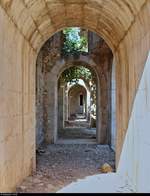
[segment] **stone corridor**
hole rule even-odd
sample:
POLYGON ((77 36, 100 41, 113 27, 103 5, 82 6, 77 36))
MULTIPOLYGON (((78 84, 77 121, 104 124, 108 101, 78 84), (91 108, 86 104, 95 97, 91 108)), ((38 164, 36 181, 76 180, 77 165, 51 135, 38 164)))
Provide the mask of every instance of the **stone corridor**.
POLYGON ((53 144, 48 146, 42 146, 42 150, 37 153, 37 171, 31 176, 27 177, 19 187, 18 186, 16 192, 21 193, 21 192, 26 193, 50 193, 58 191, 65 186, 71 183, 76 181, 78 179, 82 179, 88 175, 101 174, 100 169, 102 165, 106 162, 110 164, 115 171, 115 153, 107 145, 85 144, 72 144, 74 145, 68 144, 53 144))
POLYGON ((116 178, 115 184, 117 188, 121 178, 124 185, 128 184, 135 193, 150 193, 150 140, 150 37, 150 0, 0 0, 0 193, 7 193, 16 192, 57 192, 80 191, 84 192, 88 191, 87 186, 93 191, 118 192, 114 187, 114 175, 116 178), (57 144, 59 132, 64 126, 64 122, 71 116, 78 113, 84 114, 91 124, 92 114, 96 119, 96 138, 97 144, 75 144, 71 139, 69 144, 57 144), (80 71, 89 69, 92 77, 86 77, 88 72, 82 77, 75 77, 71 79, 82 79, 85 85, 80 84, 80 91, 72 93, 77 86, 71 86, 68 80, 62 77, 66 71, 75 67, 80 67, 80 71), (109 163, 116 168, 116 173, 91 177, 83 179, 87 175, 99 174, 99 168, 104 161, 109 163), (80 43, 68 42, 67 28, 77 28, 80 43), (80 178, 84 180, 65 188, 64 186, 80 178), (42 146, 41 150, 37 149, 44 143, 48 146, 42 146), (108 144, 114 151, 109 150, 108 144), (67 43, 71 49, 68 50, 67 43))

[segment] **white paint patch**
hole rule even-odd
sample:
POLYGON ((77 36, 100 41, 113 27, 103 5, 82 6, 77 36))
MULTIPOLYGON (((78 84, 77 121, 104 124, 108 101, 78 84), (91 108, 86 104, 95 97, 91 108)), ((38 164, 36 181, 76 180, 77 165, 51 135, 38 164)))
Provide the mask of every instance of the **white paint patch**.
POLYGON ((102 174, 91 176, 86 177, 86 178, 81 180, 81 179, 76 182, 74 182, 69 185, 65 187, 56 193, 121 193, 119 192, 124 193, 126 192, 129 193, 133 192, 129 189, 128 185, 123 182, 122 181, 116 173, 111 173, 107 174, 102 174))
POLYGON ((134 190, 139 193, 150 193, 150 95, 150 54, 149 54, 140 82, 135 99, 131 116, 129 123, 128 129, 125 140, 120 160, 118 168, 118 173, 123 177, 128 179, 128 181, 134 190))

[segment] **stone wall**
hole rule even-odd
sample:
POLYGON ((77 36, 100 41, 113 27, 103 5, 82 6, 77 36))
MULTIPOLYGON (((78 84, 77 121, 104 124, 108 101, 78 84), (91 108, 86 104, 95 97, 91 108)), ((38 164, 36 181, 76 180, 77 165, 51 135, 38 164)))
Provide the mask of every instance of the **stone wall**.
MULTIPOLYGON (((83 86, 79 85, 74 85, 76 86, 71 87, 71 89, 70 89, 68 94, 69 100, 69 117, 71 117, 73 115, 80 113, 80 95, 82 92, 83 98, 83 107, 86 108, 86 107, 85 103, 86 105, 87 94, 86 90, 83 86)), ((84 113, 85 115, 85 110, 84 113)))
POLYGON ((50 89, 51 82, 50 80, 52 79, 50 73, 57 60, 61 58, 61 50, 60 52, 61 46, 61 35, 60 33, 56 33, 54 37, 53 35, 43 46, 40 51, 38 55, 36 69, 37 69, 36 76, 36 137, 36 142, 37 148, 44 142, 48 142, 47 139, 47 133, 49 129, 49 121, 53 121, 53 117, 54 119, 56 117, 51 116, 52 111, 51 113, 49 106, 51 103, 51 97, 50 92, 51 94, 51 87, 50 89))
POLYGON ((136 96, 134 101, 133 108, 126 135, 118 168, 118 173, 124 178, 128 181, 128 183, 133 190, 138 193, 150 193, 150 155, 149 157, 150 151, 150 133, 149 129, 150 125, 150 73, 150 52, 149 50, 149 55, 145 66, 139 86, 138 85, 136 96))
MULTIPOLYGON (((54 142, 53 136, 54 136, 53 129, 51 123, 55 118, 57 123, 59 121, 52 111, 53 109, 50 108, 50 105, 55 106, 58 110, 58 103, 53 103, 51 94, 56 99, 55 95, 57 94, 57 88, 58 74, 59 76, 61 72, 61 68, 56 75, 53 70, 57 65, 58 61, 62 62, 66 62, 66 69, 67 67, 67 63, 70 64, 74 61, 78 61, 79 57, 73 57, 73 56, 65 58, 62 56, 61 51, 63 41, 62 37, 62 32, 58 32, 49 39, 43 46, 40 51, 39 56, 37 61, 38 75, 36 80, 40 80, 38 77, 42 76, 44 81, 41 81, 41 85, 38 81, 37 92, 38 92, 37 97, 37 140, 41 142, 45 141, 49 143, 54 142), (55 87, 56 91, 53 91, 50 87, 52 84, 52 79, 54 83, 52 87, 55 87), (43 139, 41 134, 41 130, 43 130, 45 135, 43 139), (39 66, 43 68, 38 68, 39 66), (43 88, 41 87, 43 83, 43 88), (42 113, 44 114, 42 118, 42 113), (40 100, 43 99, 43 101, 40 100)), ((96 67, 98 76, 99 87, 98 91, 100 91, 100 98, 98 94, 97 97, 100 106, 99 110, 100 110, 101 121, 97 120, 100 128, 97 138, 99 143, 103 144, 110 143, 111 125, 111 72, 112 60, 113 56, 111 51, 107 45, 104 40, 94 33, 89 31, 88 33, 89 39, 89 52, 86 54, 84 54, 86 58, 90 58, 96 63, 96 67)), ((55 128, 56 130, 56 125, 54 124, 55 128)), ((78 64, 80 65, 80 61, 78 64)), ((57 139, 57 135, 55 139, 57 139)), ((57 133, 57 131, 54 132, 57 133)))
POLYGON ((102 119, 100 136, 101 140, 100 144, 110 144, 111 142, 111 80, 112 68, 112 64, 113 56, 111 51, 106 43, 103 39, 99 38, 99 40, 98 41, 97 35, 94 35, 92 41, 97 44, 96 45, 94 48, 92 48, 90 56, 92 57, 98 66, 98 71, 100 87, 100 111, 101 119, 102 119), (97 41, 94 40, 94 36, 95 38, 97 41))
MULTIPOLYGON (((83 26, 96 32, 104 38, 113 51, 116 62, 116 68, 117 126, 117 134, 116 157, 118 163, 132 109, 132 105, 145 63, 150 46, 150 0, 139 0, 101 1, 82 0, 74 1, 52 1, 40 1, 0 0, 0 25, 1 29, 0 34, 0 91, 1 106, 0 109, 0 163, 0 192, 6 192, 14 190, 17 184, 24 178, 29 175, 35 166, 35 74, 35 67, 38 51, 45 41, 57 31, 67 26, 83 26)), ((55 113, 56 106, 54 104, 53 111, 55 113)), ((50 87, 53 87, 53 80, 50 87)))
POLYGON ((111 83, 111 146, 114 151, 116 148, 116 132, 117 134, 116 125, 116 87, 115 72, 116 67, 115 62, 114 60, 113 63, 112 68, 111 83))
POLYGON ((60 132, 64 127, 64 123, 65 117, 64 112, 65 114, 65 104, 64 106, 65 100, 65 94, 66 96, 65 89, 66 91, 65 86, 65 85, 64 81, 60 81, 59 79, 58 84, 58 117, 57 121, 58 127, 57 133, 58 131, 57 135, 59 134, 59 130, 60 132))
POLYGON ((21 182, 23 178, 29 175, 35 168, 35 84, 35 65, 35 52, 28 41, 26 40, 12 21, 7 15, 4 10, 0 7, 0 74, 0 192, 5 192, 14 191, 17 184, 21 182))
POLYGON ((45 87, 43 69, 42 63, 43 64, 42 52, 40 52, 40 54, 38 56, 37 61, 39 64, 39 66, 37 66, 36 75, 36 94, 37 98, 36 99, 36 147, 37 149, 44 140, 44 109, 43 107, 44 103, 44 89, 45 87))
POLYGON ((150 11, 150 1, 148 0, 143 6, 141 11, 136 15, 134 22, 124 37, 121 41, 115 54, 116 66, 116 90, 117 122, 117 134, 116 143, 117 149, 116 157, 118 163, 120 156, 125 135, 126 135, 127 128, 131 113, 134 99, 139 83, 147 57, 149 51, 150 45, 150 21, 148 20, 150 11))

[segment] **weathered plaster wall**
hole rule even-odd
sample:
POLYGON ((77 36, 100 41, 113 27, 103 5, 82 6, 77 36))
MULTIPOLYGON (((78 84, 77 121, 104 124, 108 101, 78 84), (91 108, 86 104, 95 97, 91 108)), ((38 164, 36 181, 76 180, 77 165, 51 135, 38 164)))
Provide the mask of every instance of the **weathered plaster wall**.
POLYGON ((72 0, 58 1, 30 0, 26 1, 16 0, 1 0, 0 3, 0 57, 1 61, 0 66, 0 93, 1 101, 0 114, 1 112, 0 124, 1 128, 0 133, 0 191, 11 191, 15 188, 16 184, 31 172, 35 157, 35 75, 35 69, 36 53, 47 39, 54 33, 60 29, 67 26, 83 26, 100 34, 106 41, 113 50, 116 60, 116 74, 117 106, 117 143, 116 148, 117 162, 119 159, 122 147, 128 124, 130 114, 132 110, 132 105, 138 84, 146 59, 150 45, 150 0, 120 0, 102 1, 80 0, 76 1, 72 0), (14 103, 18 100, 17 106, 12 103, 14 93, 16 97, 14 103), (16 115, 17 107, 20 107, 20 115, 16 115), (21 91, 15 89, 22 89, 21 91))
POLYGON ((99 143, 103 144, 110 143, 111 117, 110 119, 111 109, 111 75, 112 57, 112 53, 108 46, 104 41, 104 40, 94 33, 89 31, 89 38, 92 37, 92 39, 89 39, 90 43, 89 44, 89 53, 83 55, 83 61, 80 65, 80 56, 76 57, 71 56, 66 58, 61 54, 62 43, 63 39, 62 32, 58 32, 49 39, 43 46, 40 51, 39 56, 37 62, 37 67, 42 66, 42 68, 38 68, 38 73, 39 77, 43 69, 43 77, 42 77, 44 81, 40 81, 45 85, 41 88, 42 84, 37 83, 37 92, 39 92, 37 95, 37 104, 38 102, 37 109, 37 139, 42 142, 41 137, 41 131, 43 128, 44 134, 44 140, 49 143, 52 143, 57 140, 57 129, 56 127, 58 123, 60 130, 63 125, 63 120, 60 116, 60 111, 59 115, 60 119, 57 119, 57 114, 58 104, 55 100, 57 99, 57 82, 60 74, 62 70, 61 64, 63 63, 63 70, 71 63, 73 67, 75 60, 79 65, 87 66, 84 64, 88 63, 91 67, 95 62, 98 75, 99 88, 100 94, 96 96, 99 98, 98 103, 99 106, 98 109, 99 110, 97 115, 102 116, 96 121, 99 125, 98 134, 97 138, 99 143), (84 58, 89 61, 84 63, 84 58), (58 63, 60 63, 61 68, 58 67, 58 63), (56 66, 57 73, 54 71, 56 66), (39 101, 43 98, 43 102, 39 101), (42 119, 42 114, 44 114, 42 119), (42 129, 41 124, 43 127, 42 129))
POLYGON ((116 126, 116 87, 115 72, 115 60, 113 60, 112 70, 111 79, 111 146, 114 151, 116 147, 116 131, 117 133, 116 126))
POLYGON ((128 31, 120 43, 117 50, 115 55, 116 65, 116 90, 117 120, 117 124, 116 153, 117 162, 118 162, 122 147, 125 135, 127 130, 128 122, 129 121, 135 94, 137 90, 141 76, 147 57, 150 46, 150 20, 148 19, 150 16, 150 1, 148 0, 143 6, 141 10, 137 15, 132 25, 128 30, 128 31))
POLYGON ((36 99, 36 148, 38 148, 44 140, 44 109, 43 105, 44 106, 45 86, 44 80, 43 67, 43 59, 42 52, 40 52, 38 56, 37 61, 39 65, 39 66, 36 67, 36 99))
POLYGON ((31 173, 35 166, 35 85, 34 87, 35 80, 34 75, 35 77, 35 52, 31 47, 29 43, 23 36, 18 29, 0 6, 0 192, 7 192, 15 190, 16 185, 21 182, 22 179, 27 176, 31 173))
POLYGON ((65 111, 65 104, 64 106, 65 100, 65 94, 66 96, 65 90, 65 86, 64 82, 62 82, 58 81, 58 117, 57 121, 58 127, 57 135, 59 134, 59 130, 60 132, 64 127, 65 113, 64 115, 65 111))
MULTIPOLYGON (((52 95, 55 93, 51 87, 51 85, 54 87, 51 81, 52 79, 53 81, 53 74, 51 74, 51 70, 55 64, 58 59, 60 59, 61 34, 56 32, 55 36, 53 36, 44 44, 39 53, 37 58, 36 65, 36 116, 36 140, 37 148, 44 142, 50 142, 49 139, 47 139, 47 135, 51 134, 52 138, 54 136, 53 132, 50 131, 49 127, 51 127, 51 121, 53 124, 53 120, 55 117, 51 110, 50 105, 53 105, 52 99, 52 95)), ((55 88, 57 88, 57 84, 55 84, 55 88)), ((51 139, 51 143, 52 142, 54 141, 51 139)))
POLYGON ((90 55, 96 63, 98 68, 99 81, 100 85, 100 107, 101 105, 100 110, 101 122, 99 122, 101 127, 100 137, 101 139, 101 144, 106 144, 106 143, 110 144, 111 142, 111 80, 112 66, 113 56, 111 51, 105 41, 101 39, 98 40, 98 36, 96 35, 94 35, 92 41, 97 44, 96 45, 92 50, 90 55), (95 41, 95 38, 97 40, 99 41, 95 41))
POLYGON ((137 89, 137 91, 133 106, 133 109, 131 113, 131 118, 130 118, 126 136, 125 137, 124 143, 120 160, 119 164, 118 169, 119 174, 123 176, 128 182, 132 188, 135 192, 148 193, 150 193, 150 156, 149 158, 150 150, 150 129, 149 131, 150 123, 150 68, 150 51, 149 54, 139 86, 137 89))

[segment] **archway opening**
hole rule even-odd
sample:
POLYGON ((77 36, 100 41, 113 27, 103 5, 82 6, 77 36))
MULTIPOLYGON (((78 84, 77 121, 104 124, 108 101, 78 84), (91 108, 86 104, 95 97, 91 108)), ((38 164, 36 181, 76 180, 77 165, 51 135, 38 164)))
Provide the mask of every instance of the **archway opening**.
POLYGON ((74 66, 74 65, 62 72, 59 78, 58 83, 58 139, 67 139, 68 143, 70 138, 71 140, 70 142, 87 142, 85 143, 91 142, 96 143, 96 124, 97 120, 96 119, 97 111, 96 106, 99 105, 97 99, 97 77, 93 69, 82 65, 74 66))
MULTIPOLYGON (((72 182, 77 179, 87 177, 85 176, 101 173, 100 167, 105 163, 109 163, 115 172, 115 153, 111 148, 111 93, 111 75, 113 55, 110 49, 103 39, 93 32, 77 27, 79 28, 75 28, 75 35, 71 35, 71 40, 68 42, 67 38, 70 37, 67 33, 74 32, 73 28, 62 30, 58 32, 45 42, 40 51, 37 58, 36 81, 36 138, 37 160, 37 172, 34 178, 40 178, 37 176, 42 175, 41 179, 44 183, 44 187, 48 184, 54 184, 49 190, 49 192, 56 191, 63 186, 72 182), (67 112, 65 112, 66 108, 64 102, 64 96, 62 96, 65 88, 61 76, 68 70, 74 68, 74 67, 87 69, 91 72, 95 79, 94 86, 91 88, 94 88, 95 104, 89 109, 94 111, 88 114, 88 104, 85 100, 88 96, 88 90, 90 93, 90 82, 87 82, 86 77, 74 77, 73 80, 75 79, 75 84, 69 86, 67 81, 69 98, 77 96, 78 98, 78 111, 76 114, 80 119, 74 119, 82 121, 82 117, 88 119, 90 117, 89 126, 95 126, 93 130, 89 130, 95 132, 89 142, 85 136, 84 141, 73 143, 73 139, 68 143, 61 142, 60 135, 62 127, 66 129, 68 121, 64 120, 65 115, 68 114, 68 120, 73 117, 74 109, 67 112), (45 181, 43 170, 48 174, 49 182, 45 181), (74 88, 80 88, 80 92, 76 96, 74 88), (76 85, 76 80, 79 81, 76 85), (76 44, 76 38, 78 41, 76 44), (64 183, 60 183, 61 180, 64 183)), ((74 101, 70 101, 69 108, 74 101)), ((84 76, 88 76, 87 72, 84 76)), ((86 133, 87 136, 91 135, 86 133)))
MULTIPOLYGON (((79 28, 66 28, 52 36, 43 46, 40 51, 37 60, 37 81, 36 90, 37 96, 36 103, 37 117, 36 115, 37 123, 37 148, 42 142, 51 143, 56 143, 58 136, 58 125, 59 127, 58 118, 58 81, 60 76, 64 70, 66 70, 72 66, 78 66, 87 67, 94 71, 97 78, 96 102, 95 106, 97 119, 96 128, 97 129, 96 134, 97 143, 102 144, 107 144, 111 145, 111 118, 111 113, 111 103, 112 105, 111 96, 111 85, 112 65, 113 55, 110 49, 103 39, 97 35, 97 34, 86 29, 79 28)), ((64 125, 64 119, 62 123, 64 125)))
MULTIPOLYGON (((1 90, 1 102, 3 103, 1 107, 1 161, 1 173, 0 178, 2 191, 9 191, 14 189, 17 183, 21 181, 26 176, 35 168, 35 103, 35 59, 41 44, 56 31, 71 25, 87 27, 95 31, 104 38, 113 50, 117 61, 116 75, 117 97, 117 163, 119 160, 130 117, 135 96, 141 88, 138 88, 149 50, 150 43, 149 24, 149 7, 150 1, 146 0, 136 1, 118 1, 114 0, 110 1, 93 1, 89 0, 83 1, 56 0, 50 1, 10 1, 2 0, 0 3, 1 35, 1 78, 0 84, 1 90), (16 165, 20 169, 16 170, 16 165)), ((133 170, 127 167, 137 165, 137 160, 135 162, 135 154, 141 157, 141 154, 135 152, 131 146, 131 155, 128 163, 126 157, 123 169, 127 168, 124 173, 133 174, 132 184, 136 185, 136 190, 149 190, 140 183, 145 178, 144 174, 148 175, 146 167, 135 167, 134 173, 129 171, 133 170)), ((137 142, 136 132, 132 131, 133 142, 127 142, 127 146, 134 143, 134 149, 142 153, 144 148, 147 152, 146 144, 142 142, 140 137, 139 142, 137 142), (142 145, 135 146, 135 144, 141 142, 142 145)), ((150 162, 140 158, 139 165, 150 162)), ((145 126, 145 121, 143 121, 143 130, 145 126)), ((140 120, 140 129, 142 124, 140 120)))

